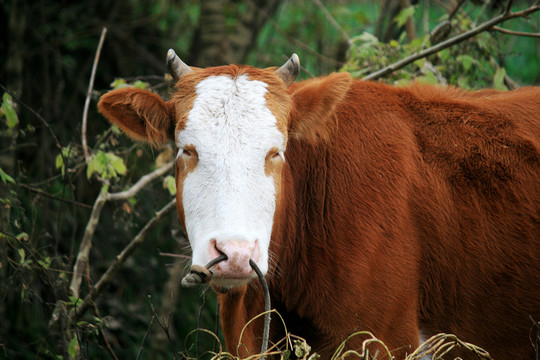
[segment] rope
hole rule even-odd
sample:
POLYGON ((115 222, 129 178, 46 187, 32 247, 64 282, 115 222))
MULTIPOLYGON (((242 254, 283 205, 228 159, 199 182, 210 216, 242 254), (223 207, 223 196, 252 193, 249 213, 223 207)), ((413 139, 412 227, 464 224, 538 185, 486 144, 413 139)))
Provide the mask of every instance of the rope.
MULTIPOLYGON (((206 266, 197 265, 193 265, 190 270, 190 273, 185 276, 181 281, 182 288, 191 288, 201 284, 208 283, 213 275, 212 271, 209 271, 211 267, 216 264, 227 259, 227 255, 223 254, 209 262, 206 266)), ((271 307, 270 296, 268 286, 264 276, 255 262, 251 258, 249 263, 257 275, 263 289, 265 308, 265 313, 262 344, 260 353, 262 354, 266 353, 268 347, 271 313, 270 314, 271 307)), ((261 359, 265 359, 265 357, 261 357, 261 359)))
MULTIPOLYGON (((264 323, 263 336, 261 350, 261 355, 267 352, 268 346, 270 325, 271 315, 270 311, 271 307, 269 291, 266 281, 262 273, 259 268, 254 261, 250 259, 249 263, 256 273, 261 283, 263 289, 265 306, 265 316, 264 323)), ((263 356, 262 359, 266 359, 263 356)))

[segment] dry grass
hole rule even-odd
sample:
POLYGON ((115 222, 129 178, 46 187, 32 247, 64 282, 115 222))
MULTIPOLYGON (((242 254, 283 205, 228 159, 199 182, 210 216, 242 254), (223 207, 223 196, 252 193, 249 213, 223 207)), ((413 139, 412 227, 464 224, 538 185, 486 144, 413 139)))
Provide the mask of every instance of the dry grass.
MULTIPOLYGON (((231 353, 224 351, 217 335, 210 331, 202 329, 193 331, 201 331, 209 334, 215 338, 219 345, 219 350, 215 352, 206 352, 209 360, 254 360, 263 359, 271 356, 286 360, 293 354, 297 359, 306 360, 313 360, 321 358, 318 354, 311 352, 311 348, 303 338, 289 333, 281 316, 276 310, 269 311, 276 314, 284 326, 286 334, 281 340, 274 344, 264 353, 256 354, 243 358, 236 356, 231 353)), ((363 360, 373 360, 394 359, 392 352, 383 342, 375 337, 370 331, 359 331, 352 334, 338 346, 330 360, 358 359, 363 360), (365 339, 359 349, 346 349, 347 343, 354 337, 361 337, 365 339), (369 352, 374 345, 378 350, 374 353, 369 352)), ((487 351, 475 345, 462 341, 452 334, 440 333, 428 339, 407 356, 405 360, 420 360, 424 359, 441 360, 451 351, 458 349, 462 352, 468 352, 475 355, 478 360, 493 360, 487 351)), ((242 339, 245 329, 256 319, 266 314, 266 312, 255 317, 246 324, 240 336, 240 342, 236 349, 237 354, 244 345, 242 339)), ((184 354, 183 359, 195 359, 184 354)))

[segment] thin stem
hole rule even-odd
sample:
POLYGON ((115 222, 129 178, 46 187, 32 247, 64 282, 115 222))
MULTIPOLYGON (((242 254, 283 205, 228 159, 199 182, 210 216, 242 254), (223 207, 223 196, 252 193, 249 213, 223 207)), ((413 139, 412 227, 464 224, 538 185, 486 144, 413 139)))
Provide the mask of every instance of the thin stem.
POLYGON ((89 107, 91 96, 93 90, 94 82, 101 51, 107 31, 106 26, 102 30, 95 56, 91 72, 91 75, 88 87, 83 113, 81 135, 81 140, 85 159, 88 163, 89 159, 89 154, 88 150, 86 133, 87 127, 87 120, 89 107))
POLYGON ((540 38, 540 33, 532 33, 516 31, 506 29, 498 26, 494 26, 492 29, 506 34, 520 36, 531 37, 540 38))

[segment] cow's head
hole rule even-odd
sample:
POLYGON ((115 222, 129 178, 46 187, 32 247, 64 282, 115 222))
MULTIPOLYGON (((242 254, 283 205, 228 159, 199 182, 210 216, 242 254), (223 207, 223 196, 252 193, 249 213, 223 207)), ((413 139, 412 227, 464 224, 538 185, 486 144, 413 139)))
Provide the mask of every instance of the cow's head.
POLYGON ((229 258, 213 267, 213 283, 219 288, 228 288, 245 284, 255 276, 248 260, 254 260, 265 275, 268 269, 270 240, 279 206, 287 206, 281 200, 282 184, 282 170, 287 158, 286 148, 289 136, 303 137, 307 142, 329 141, 328 119, 336 104, 342 100, 350 85, 349 74, 335 74, 321 80, 314 80, 297 89, 287 87, 294 82, 299 70, 299 60, 295 54, 280 68, 259 69, 247 66, 230 66, 202 69, 191 68, 184 64, 171 49, 168 54, 168 67, 176 82, 176 91, 172 99, 166 102, 151 92, 134 88, 126 88, 112 91, 103 96, 98 105, 100 112, 132 138, 158 144, 170 139, 177 145, 176 176, 178 216, 185 228, 193 251, 193 264, 204 265, 223 253, 229 258))

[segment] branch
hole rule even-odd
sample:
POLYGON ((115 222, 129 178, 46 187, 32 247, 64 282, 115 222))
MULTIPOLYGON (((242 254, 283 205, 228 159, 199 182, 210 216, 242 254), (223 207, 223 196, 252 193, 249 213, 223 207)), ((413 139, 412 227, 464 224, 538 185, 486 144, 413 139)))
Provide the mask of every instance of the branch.
POLYGON ((372 80, 380 78, 400 69, 409 64, 421 58, 423 58, 470 38, 482 32, 490 29, 495 25, 510 19, 521 17, 525 17, 534 12, 540 10, 540 5, 534 5, 522 11, 506 13, 506 12, 492 19, 485 22, 477 27, 447 40, 439 43, 429 48, 419 52, 364 77, 363 80, 372 80))
POLYGON ((101 35, 96 52, 93 64, 86 98, 83 113, 81 134, 81 138, 84 155, 86 162, 90 161, 89 160, 89 155, 86 136, 88 111, 90 102, 91 95, 93 88, 97 66, 98 65, 101 51, 107 30, 105 26, 102 30, 101 35))
POLYGON ((507 34, 519 36, 531 37, 535 37, 540 38, 540 33, 532 33, 516 31, 510 30, 496 26, 493 26, 493 30, 494 30, 507 34))
POLYGON ((143 242, 150 231, 168 214, 175 209, 176 203, 176 199, 172 199, 167 205, 157 212, 153 218, 149 221, 122 251, 101 277, 85 298, 81 305, 77 308, 73 317, 74 321, 78 321, 89 307, 102 292, 106 285, 108 285, 127 259, 143 242))
POLYGON ((92 246, 92 238, 98 224, 104 204, 108 201, 116 201, 126 199, 135 195, 150 182, 170 170, 173 166, 175 162, 171 162, 140 178, 138 182, 129 189, 125 191, 117 193, 108 193, 108 186, 105 182, 94 204, 93 209, 86 227, 74 267, 72 281, 70 287, 72 295, 78 298, 83 273, 88 271, 89 254, 92 246))
POLYGON ((107 200, 108 186, 104 185, 95 201, 92 212, 86 227, 74 267, 72 280, 70 286, 71 295, 79 299, 79 291, 82 280, 82 276, 88 269, 89 254, 92 246, 92 238, 99 221, 100 216, 104 205, 107 200))
POLYGON ((134 196, 143 188, 150 182, 159 177, 163 175, 171 169, 174 165, 174 161, 172 161, 155 170, 151 173, 145 175, 140 178, 138 182, 134 184, 131 188, 125 191, 116 193, 109 193, 106 200, 115 201, 127 199, 134 196))

